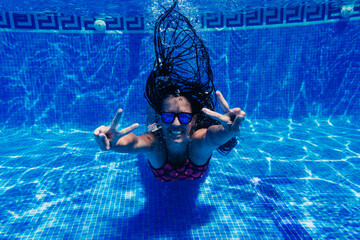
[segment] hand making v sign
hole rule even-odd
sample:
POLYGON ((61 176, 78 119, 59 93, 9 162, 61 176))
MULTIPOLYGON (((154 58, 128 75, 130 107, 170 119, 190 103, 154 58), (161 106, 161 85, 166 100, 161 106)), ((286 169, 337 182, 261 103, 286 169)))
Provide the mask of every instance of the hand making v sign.
POLYGON ((216 91, 216 95, 218 96, 223 112, 223 114, 218 113, 209 109, 205 108, 202 109, 203 112, 212 118, 219 121, 224 128, 225 131, 228 131, 233 133, 236 134, 240 131, 241 127, 246 115, 244 111, 243 111, 239 108, 230 109, 228 104, 226 100, 224 98, 220 91, 216 91))
POLYGON ((101 150, 105 150, 103 151, 109 150, 116 145, 117 141, 122 137, 126 135, 131 132, 139 126, 138 122, 130 126, 119 131, 117 131, 117 127, 120 121, 123 110, 119 109, 116 114, 110 126, 101 126, 94 131, 94 133, 95 139, 99 146, 101 150))

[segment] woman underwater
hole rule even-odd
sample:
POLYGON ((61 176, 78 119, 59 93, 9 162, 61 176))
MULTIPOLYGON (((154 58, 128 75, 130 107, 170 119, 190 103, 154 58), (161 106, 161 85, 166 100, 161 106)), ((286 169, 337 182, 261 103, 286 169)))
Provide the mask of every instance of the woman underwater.
POLYGON ((122 113, 122 109, 118 110, 110 126, 101 126, 94 131, 95 138, 101 150, 111 150, 123 153, 144 153, 156 178, 164 182, 170 182, 180 180, 192 180, 201 178, 206 171, 213 151, 217 148, 220 153, 226 154, 237 144, 236 137, 239 133, 246 114, 239 108, 231 109, 222 95, 219 91, 215 91, 208 53, 202 41, 197 35, 187 18, 175 10, 176 2, 172 7, 159 17, 156 23, 154 33, 156 59, 154 68, 151 72, 146 84, 145 97, 155 113, 148 132, 138 136, 131 132, 138 127, 137 123, 119 131, 117 129, 122 113), (219 99, 224 114, 214 112, 216 99, 219 99))

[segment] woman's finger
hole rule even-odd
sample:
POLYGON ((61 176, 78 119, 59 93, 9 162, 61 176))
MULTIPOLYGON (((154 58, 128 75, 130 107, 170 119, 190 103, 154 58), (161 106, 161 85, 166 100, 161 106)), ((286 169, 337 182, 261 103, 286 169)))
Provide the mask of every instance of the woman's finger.
POLYGON ((98 128, 94 130, 94 134, 96 137, 99 136, 100 132, 100 130, 102 127, 103 126, 99 127, 98 128))
POLYGON ((99 136, 99 143, 98 141, 100 148, 100 149, 105 150, 109 150, 110 148, 110 142, 109 140, 104 133, 100 133, 99 136))
POLYGON ((101 133, 103 132, 107 132, 109 128, 110 127, 103 126, 102 126, 98 127, 98 128, 94 130, 94 135, 97 136, 101 133))
POLYGON ((112 129, 116 130, 118 124, 119 124, 123 110, 122 109, 118 109, 118 110, 111 124, 110 129, 112 129))
POLYGON ((120 135, 125 135, 129 133, 138 127, 139 125, 140 124, 136 123, 132 125, 124 129, 123 129, 120 131, 119 132, 120 135))
POLYGON ((233 126, 232 124, 231 130, 236 132, 240 131, 242 124, 244 120, 244 117, 240 116, 237 116, 234 121, 233 126))
POLYGON ((224 112, 225 113, 229 112, 230 110, 229 106, 227 102, 220 91, 216 91, 216 93, 220 101, 220 106, 221 104, 222 109, 224 112))
POLYGON ((207 115, 215 120, 217 120, 221 122, 222 123, 227 124, 229 120, 229 117, 216 112, 206 108, 203 108, 202 111, 207 115))

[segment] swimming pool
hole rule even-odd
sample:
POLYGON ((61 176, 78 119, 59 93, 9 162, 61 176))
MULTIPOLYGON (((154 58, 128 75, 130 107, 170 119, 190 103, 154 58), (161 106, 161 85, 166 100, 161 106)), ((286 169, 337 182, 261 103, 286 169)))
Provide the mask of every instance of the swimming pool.
POLYGON ((144 156, 101 152, 93 139, 92 131, 98 126, 110 123, 118 107, 125 109, 121 125, 140 123, 137 133, 145 131, 146 101, 143 96, 146 79, 153 65, 153 41, 151 27, 162 8, 153 3, 139 9, 133 6, 131 13, 121 12, 122 7, 113 2, 104 11, 111 16, 98 15, 99 2, 92 8, 82 2, 70 1, 73 7, 68 9, 63 5, 45 10, 53 3, 47 0, 43 7, 38 3, 28 10, 29 5, 6 5, 0 13, 0 79, 1 83, 0 116, 0 239, 278 239, 358 239, 360 235, 360 157, 360 83, 359 78, 360 50, 360 5, 356 2, 349 18, 340 17, 341 7, 333 2, 303 3, 284 5, 255 3, 248 8, 239 1, 239 9, 217 8, 226 1, 209 2, 209 7, 195 1, 181 2, 180 9, 187 15, 192 12, 190 19, 208 48, 214 75, 214 83, 233 107, 242 107, 247 114, 238 146, 226 158, 214 151, 207 176, 199 181, 186 181, 167 184, 159 182, 153 177, 144 156), (101 17, 109 28, 104 32, 96 31, 92 23, 101 17))

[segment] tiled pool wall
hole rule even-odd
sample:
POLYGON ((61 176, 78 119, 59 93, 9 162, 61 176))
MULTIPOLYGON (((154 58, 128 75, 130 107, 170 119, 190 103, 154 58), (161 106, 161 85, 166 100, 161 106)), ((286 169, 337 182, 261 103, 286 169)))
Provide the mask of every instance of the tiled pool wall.
MULTIPOLYGON (((276 118, 297 119, 318 117, 330 119, 345 115, 348 119, 359 118, 358 106, 360 105, 360 84, 358 70, 360 62, 360 38, 359 33, 360 5, 355 5, 352 13, 347 19, 341 18, 341 7, 330 4, 308 6, 302 5, 274 8, 260 8, 245 12, 231 13, 204 13, 199 15, 196 29, 208 48, 214 75, 215 86, 221 90, 232 106, 243 107, 250 119, 269 119, 276 118)), ((1 12, 0 17, 0 52, 1 56, 0 75, 2 86, 0 109, 4 114, 0 114, 0 120, 8 127, 20 125, 50 125, 70 122, 83 126, 103 124, 104 119, 110 119, 118 107, 125 108, 124 120, 143 122, 143 117, 146 113, 146 108, 137 108, 147 104, 143 96, 146 79, 154 63, 153 34, 144 16, 127 17, 115 16, 105 19, 106 31, 98 34, 93 25, 95 18, 91 17, 58 14, 1 12), (138 114, 133 114, 135 108, 138 114)))
MULTIPOLYGON (((262 28, 310 24, 329 22, 335 22, 345 18, 342 17, 342 6, 338 4, 330 3, 325 4, 303 5, 292 5, 284 7, 269 7, 259 8, 234 12, 224 12, 202 13, 194 18, 200 23, 200 30, 212 30, 216 29, 227 30, 250 28, 262 28)), ((106 32, 119 31, 132 33, 142 31, 149 31, 152 26, 146 24, 146 19, 141 15, 129 17, 119 16, 93 17, 69 15, 58 13, 29 13, 1 12, 0 17, 0 29, 5 30, 11 30, 54 31, 69 32, 88 31, 96 31, 94 24, 95 20, 99 19, 103 19, 106 24, 106 32)), ((349 14, 348 20, 360 20, 360 2, 359 5, 352 5, 353 8, 349 14)))

